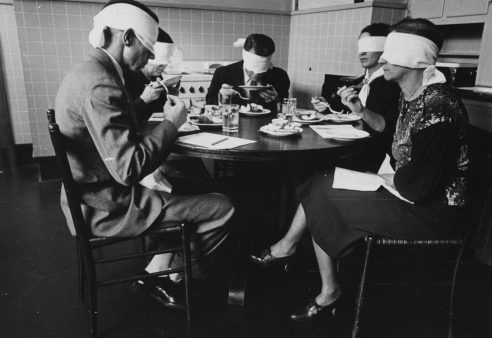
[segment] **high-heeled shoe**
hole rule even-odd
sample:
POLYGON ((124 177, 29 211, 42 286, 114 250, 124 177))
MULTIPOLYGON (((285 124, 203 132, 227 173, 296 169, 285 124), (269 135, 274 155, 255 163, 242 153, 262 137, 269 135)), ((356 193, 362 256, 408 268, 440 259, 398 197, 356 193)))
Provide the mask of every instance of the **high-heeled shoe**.
POLYGON ((328 305, 324 306, 317 304, 315 300, 311 300, 307 305, 298 311, 291 314, 290 318, 295 321, 300 322, 308 322, 312 321, 317 318, 318 318, 321 312, 325 313, 330 312, 332 316, 335 316, 336 307, 337 305, 338 299, 328 305))
POLYGON ((292 255, 281 257, 277 257, 272 255, 271 250, 272 249, 268 248, 264 250, 258 255, 252 254, 249 257, 252 262, 262 267, 280 266, 284 265, 292 259, 294 255, 292 255))

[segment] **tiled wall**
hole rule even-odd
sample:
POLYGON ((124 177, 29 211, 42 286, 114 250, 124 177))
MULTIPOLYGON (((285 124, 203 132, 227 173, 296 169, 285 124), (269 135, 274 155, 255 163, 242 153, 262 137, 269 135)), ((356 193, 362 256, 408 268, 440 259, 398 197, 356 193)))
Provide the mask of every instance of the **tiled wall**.
MULTIPOLYGON (((88 34, 92 26, 92 18, 103 5, 99 4, 55 1, 16 0, 14 4, 15 16, 17 20, 19 38, 25 81, 27 102, 31 127, 34 156, 53 156, 46 125, 45 109, 53 106, 58 86, 66 71, 74 64, 80 61, 85 53, 91 48, 87 41, 88 34)), ((167 8, 152 8, 159 16, 162 27, 170 33, 176 43, 182 46, 186 60, 232 60, 240 58, 240 50, 232 47, 232 43, 238 38, 253 32, 265 33, 272 36, 277 46, 277 52, 273 62, 282 67, 287 68, 289 41, 290 15, 259 14, 191 9, 167 8)))
POLYGON ((19 44, 14 12, 12 4, 0 4, 0 49, 4 63, 6 88, 14 136, 14 142, 17 144, 32 143, 24 81, 19 44))
POLYGON ((291 28, 288 72, 292 82, 291 95, 298 98, 298 106, 308 106, 311 95, 321 95, 321 89, 324 79, 324 74, 357 75, 362 75, 363 71, 358 60, 357 51, 357 40, 361 29, 373 22, 385 22, 391 24, 403 18, 405 10, 373 7, 364 7, 360 8, 294 15, 291 20, 291 28))

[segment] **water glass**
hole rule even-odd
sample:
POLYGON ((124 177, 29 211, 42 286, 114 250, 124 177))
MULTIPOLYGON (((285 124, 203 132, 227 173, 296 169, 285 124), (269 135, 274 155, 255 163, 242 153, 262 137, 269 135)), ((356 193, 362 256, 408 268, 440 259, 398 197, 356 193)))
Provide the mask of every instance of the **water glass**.
POLYGON ((222 126, 222 131, 227 132, 237 132, 239 128, 239 105, 235 104, 230 104, 232 105, 223 105, 222 108, 222 119, 223 117, 222 126))
POLYGON ((284 115, 285 113, 286 118, 290 124, 292 121, 292 119, 296 112, 297 103, 297 99, 295 98, 284 99, 284 103, 282 109, 284 115))

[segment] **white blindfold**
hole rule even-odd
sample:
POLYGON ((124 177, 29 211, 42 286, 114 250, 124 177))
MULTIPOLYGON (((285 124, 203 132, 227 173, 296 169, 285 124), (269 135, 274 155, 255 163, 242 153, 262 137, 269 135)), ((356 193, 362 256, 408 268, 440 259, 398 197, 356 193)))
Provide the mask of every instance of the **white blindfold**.
POLYGON ((104 30, 108 27, 124 31, 130 29, 132 29, 138 39, 150 52, 154 54, 154 49, 153 47, 157 40, 158 30, 158 23, 147 13, 143 10, 133 5, 126 3, 117 3, 103 8, 94 18, 94 26, 89 35, 89 41, 92 46, 96 48, 104 46, 104 30))
POLYGON ((383 52, 384 50, 384 46, 386 41, 386 37, 380 36, 372 36, 368 37, 365 37, 358 40, 358 51, 359 53, 368 52, 383 52))
POLYGON ((446 80, 443 74, 434 67, 438 57, 439 49, 434 42, 424 37, 412 34, 396 32, 393 32, 388 35, 381 58, 391 64, 414 69, 425 69, 424 74, 423 85, 428 85, 434 83, 444 83, 446 80))
POLYGON ((170 43, 157 42, 153 47, 154 47, 154 59, 149 59, 148 63, 152 64, 157 65, 167 65, 171 60, 172 55, 173 57, 175 47, 174 44, 170 43))
POLYGON ((249 52, 243 49, 242 52, 242 56, 244 63, 244 68, 255 73, 262 73, 267 72, 271 65, 271 55, 266 57, 260 56, 249 52))

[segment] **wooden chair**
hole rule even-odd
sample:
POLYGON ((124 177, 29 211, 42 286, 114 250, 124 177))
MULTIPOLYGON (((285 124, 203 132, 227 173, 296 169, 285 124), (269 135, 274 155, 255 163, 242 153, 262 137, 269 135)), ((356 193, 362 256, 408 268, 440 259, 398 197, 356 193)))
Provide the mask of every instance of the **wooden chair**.
POLYGON ((80 298, 85 304, 89 313, 91 337, 97 337, 97 316, 98 312, 97 299, 97 288, 99 287, 151 278, 178 272, 184 272, 185 292, 185 312, 188 325, 191 319, 190 302, 191 271, 190 242, 187 223, 168 223, 151 231, 147 231, 138 236, 129 238, 109 238, 95 237, 90 233, 90 229, 83 217, 78 190, 73 178, 65 147, 66 139, 61 133, 55 119, 55 111, 50 108, 47 113, 50 136, 58 162, 61 168, 63 184, 76 233, 77 256, 79 267, 79 286, 80 298), (184 267, 148 274, 128 275, 123 277, 97 281, 96 270, 97 265, 161 254, 170 252, 181 252, 184 259, 184 267), (103 258, 96 258, 93 251, 96 249, 139 238, 144 241, 146 236, 160 235, 174 233, 180 235, 181 245, 166 249, 147 251, 103 258))
POLYGON ((454 327, 453 329, 455 311, 454 306, 454 300, 456 288, 456 281, 460 266, 462 265, 463 253, 469 242, 474 227, 477 224, 484 221, 486 204, 485 201, 492 200, 492 161, 490 153, 487 157, 482 157, 480 165, 483 169, 479 177, 471 177, 471 185, 476 188, 471 195, 472 199, 470 206, 468 224, 466 224, 461 237, 452 239, 418 240, 406 240, 373 236, 367 236, 364 238, 365 244, 365 254, 359 288, 354 322, 352 330, 352 338, 356 338, 359 332, 361 321, 361 314, 364 298, 366 294, 368 269, 370 261, 371 255, 376 246, 407 247, 426 247, 457 248, 458 250, 455 260, 453 273, 451 281, 449 306, 448 325, 448 338, 454 337, 454 327))

